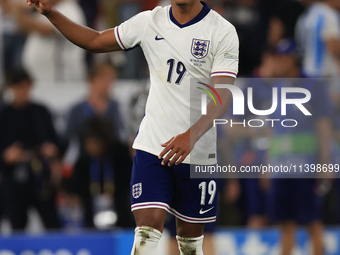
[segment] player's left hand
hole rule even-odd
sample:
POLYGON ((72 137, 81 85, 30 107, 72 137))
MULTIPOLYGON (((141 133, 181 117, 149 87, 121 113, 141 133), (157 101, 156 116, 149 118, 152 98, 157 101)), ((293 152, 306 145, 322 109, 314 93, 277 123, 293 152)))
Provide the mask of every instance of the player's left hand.
POLYGON ((191 149, 190 140, 190 132, 188 129, 188 131, 184 133, 171 138, 170 140, 165 143, 161 144, 161 146, 165 147, 161 153, 159 154, 158 158, 161 159, 166 155, 166 156, 162 161, 162 165, 168 164, 168 166, 172 166, 174 164, 178 165, 179 164, 183 162, 190 152, 192 148, 191 149), (172 160, 169 162, 170 158, 172 160))

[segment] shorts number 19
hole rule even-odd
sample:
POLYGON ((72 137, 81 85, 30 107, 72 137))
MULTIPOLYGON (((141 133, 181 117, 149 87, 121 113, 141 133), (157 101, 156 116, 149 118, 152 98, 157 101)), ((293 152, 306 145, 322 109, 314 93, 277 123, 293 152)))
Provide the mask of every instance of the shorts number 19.
MULTIPOLYGON (((208 204, 212 204, 214 200, 214 198, 216 194, 216 182, 213 180, 209 182, 208 187, 208 193, 210 196, 210 198, 208 204)), ((199 189, 201 189, 201 205, 205 205, 206 191, 207 186, 207 182, 201 182, 199 185, 199 189)))

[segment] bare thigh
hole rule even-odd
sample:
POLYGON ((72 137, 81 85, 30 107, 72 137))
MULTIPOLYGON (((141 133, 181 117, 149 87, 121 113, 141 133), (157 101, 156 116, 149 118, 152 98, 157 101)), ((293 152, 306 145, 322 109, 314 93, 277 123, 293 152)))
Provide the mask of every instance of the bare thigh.
POLYGON ((177 234, 178 236, 187 238, 196 237, 202 236, 204 231, 204 223, 189 223, 176 218, 177 234))
POLYGON ((134 217, 136 222, 136 226, 138 227, 142 226, 146 226, 154 228, 160 231, 161 232, 163 232, 165 216, 166 216, 166 211, 162 209, 156 208, 149 208, 145 209, 141 209, 133 211, 134 217))

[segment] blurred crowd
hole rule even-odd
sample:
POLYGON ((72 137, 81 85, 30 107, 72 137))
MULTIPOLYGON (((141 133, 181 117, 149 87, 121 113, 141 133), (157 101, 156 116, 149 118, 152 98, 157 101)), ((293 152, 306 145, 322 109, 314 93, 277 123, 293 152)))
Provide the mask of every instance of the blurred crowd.
MULTIPOLYGON (((0 210, 2 217, 8 219, 13 230, 24 230, 27 224, 28 208, 35 207, 47 229, 62 229, 77 230, 84 228, 110 229, 114 227, 134 227, 134 222, 129 206, 130 187, 129 183, 133 154, 131 143, 137 130, 124 119, 119 102, 109 95, 117 80, 146 80, 148 76, 147 66, 140 47, 130 51, 95 55, 86 52, 74 46, 65 39, 48 23, 47 19, 26 6, 26 2, 21 0, 0 0, 0 79, 2 98, 0 105, 0 210), (35 83, 43 84, 53 82, 71 84, 78 81, 88 85, 86 98, 79 102, 75 102, 65 115, 65 128, 56 128, 55 114, 48 106, 37 103, 29 97, 35 83)), ((285 129, 281 126, 256 128, 227 126, 219 129, 219 145, 222 149, 224 163, 238 166, 276 164, 339 164, 340 99, 340 3, 336 0, 277 0, 208 0, 208 5, 227 19, 236 27, 240 40, 240 67, 239 76, 246 95, 253 86, 253 106, 259 110, 268 110, 272 102, 272 89, 290 86, 303 87, 310 91, 312 97, 307 106, 313 117, 303 115, 290 105, 284 119, 296 119, 300 124, 295 129, 285 129), (327 84, 319 81, 305 82, 312 78, 327 78, 327 84)), ((283 231, 284 254, 289 254, 294 241, 293 233, 297 224, 308 224, 316 254, 322 254, 321 235, 323 224, 340 224, 340 181, 328 179, 285 179, 275 178, 247 179, 233 178, 221 181, 220 217, 217 224, 227 226, 247 226, 251 228, 259 228, 279 223, 283 231)), ((168 5, 169 1, 150 0, 146 1, 130 0, 51 0, 58 10, 74 21, 99 30, 113 27, 142 11, 152 9, 158 5, 168 5)), ((146 91, 141 89, 139 95, 135 96, 128 113, 142 119, 146 91)), ((229 110, 227 118, 239 119, 229 110)), ((254 117, 249 111, 243 118, 250 119, 254 117)), ((274 113, 270 117, 274 119, 283 119, 274 113)), ((208 228, 214 233, 214 226, 208 228)))

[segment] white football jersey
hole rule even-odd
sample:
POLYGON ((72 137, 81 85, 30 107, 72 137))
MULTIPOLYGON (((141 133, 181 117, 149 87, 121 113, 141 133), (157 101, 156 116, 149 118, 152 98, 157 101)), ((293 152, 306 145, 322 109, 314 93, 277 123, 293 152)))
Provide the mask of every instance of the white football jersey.
MULTIPOLYGON (((199 15, 189 22, 183 25, 179 24, 172 15, 171 6, 157 7, 153 10, 140 13, 115 28, 114 32, 120 47, 125 50, 140 45, 143 51, 149 66, 151 84, 144 117, 133 145, 133 148, 145 151, 158 156, 163 149, 161 145, 173 137, 186 131, 190 128, 190 110, 190 99, 193 95, 190 91, 190 82, 193 78, 198 79, 208 79, 213 76, 228 76, 236 78, 238 70, 238 59, 239 43, 237 34, 235 29, 231 24, 202 2, 204 6, 199 15)), ((216 163, 216 129, 211 129, 201 137, 184 163, 208 165, 216 163)), ((196 109, 196 114, 200 116, 200 109, 196 109)))
POLYGON ((302 54, 302 68, 305 75, 309 77, 330 77, 335 78, 339 76, 339 68, 337 60, 328 52, 325 42, 329 39, 334 38, 340 40, 340 16, 338 12, 326 4, 324 3, 318 2, 311 5, 300 18, 297 24, 296 31, 297 35, 296 36, 299 48, 302 54))

